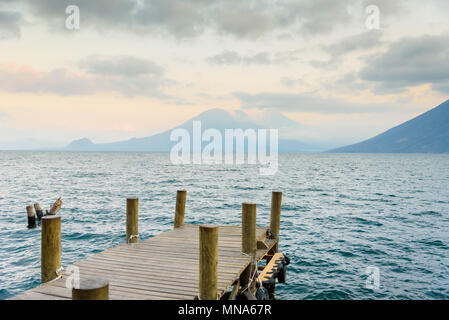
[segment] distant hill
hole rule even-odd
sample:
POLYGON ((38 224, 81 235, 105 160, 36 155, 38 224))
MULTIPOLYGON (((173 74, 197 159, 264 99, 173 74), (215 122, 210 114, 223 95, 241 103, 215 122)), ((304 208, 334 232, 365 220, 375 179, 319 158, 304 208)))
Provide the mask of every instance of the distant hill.
MULTIPOLYGON (((274 127, 271 125, 262 125, 260 122, 252 121, 245 112, 240 111, 234 116, 228 112, 222 109, 213 109, 206 111, 176 127, 161 133, 152 136, 141 138, 135 138, 123 141, 110 143, 96 144, 86 138, 73 141, 61 150, 80 151, 139 151, 162 152, 169 152, 176 142, 170 141, 170 135, 172 131, 177 128, 182 128, 188 130, 192 138, 192 122, 195 120, 201 120, 202 132, 209 128, 213 128, 218 129, 224 138, 224 129, 235 129, 240 128, 244 130, 250 128, 256 129, 274 127)), ((322 151, 317 148, 295 140, 286 140, 280 139, 278 144, 279 152, 299 152, 322 151)), ((300 124, 286 117, 279 113, 271 118, 271 124, 290 127, 295 126, 300 126, 300 124)), ((203 142, 203 147, 208 143, 203 142)))
POLYGON ((87 138, 83 138, 71 142, 70 144, 66 146, 66 149, 75 150, 84 149, 95 148, 95 144, 89 139, 87 138))
POLYGON ((328 152, 343 153, 449 153, 449 100, 430 110, 425 113, 370 139, 351 145, 331 150, 328 152))

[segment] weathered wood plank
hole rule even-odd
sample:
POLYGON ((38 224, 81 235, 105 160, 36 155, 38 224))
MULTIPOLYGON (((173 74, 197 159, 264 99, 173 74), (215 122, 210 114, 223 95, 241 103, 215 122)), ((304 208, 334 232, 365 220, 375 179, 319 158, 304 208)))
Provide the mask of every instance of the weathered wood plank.
MULTIPOLYGON (((90 256, 73 264, 79 268, 81 277, 90 277, 101 276, 109 281, 110 289, 110 299, 193 299, 198 295, 199 275, 199 225, 183 225, 174 229, 156 236, 134 244, 122 244, 90 256)), ((219 226, 218 235, 218 276, 217 289, 219 298, 235 283, 251 261, 250 257, 241 253, 241 242, 242 228, 237 226, 219 226)), ((15 297, 13 299, 71 299, 71 290, 66 287, 65 282, 68 276, 64 274, 60 279, 44 284, 15 297)), ((256 227, 256 236, 258 241, 263 241, 265 245, 260 247, 256 252, 257 261, 261 260, 276 243, 274 239, 267 239, 267 228, 256 227)))

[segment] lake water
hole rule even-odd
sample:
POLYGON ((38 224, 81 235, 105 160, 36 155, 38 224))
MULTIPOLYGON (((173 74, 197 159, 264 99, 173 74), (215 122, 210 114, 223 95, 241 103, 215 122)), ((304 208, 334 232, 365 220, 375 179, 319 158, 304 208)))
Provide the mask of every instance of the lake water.
POLYGON ((258 224, 268 226, 271 190, 283 191, 280 250, 290 256, 286 284, 276 286, 277 299, 449 299, 449 155, 280 154, 279 173, 273 176, 259 176, 258 166, 248 165, 239 166, 171 165, 168 154, 156 153, 6 152, 0 152, 0 299, 6 299, 40 284, 40 228, 28 230, 25 206, 37 202, 47 208, 59 196, 63 198, 62 221, 62 265, 66 266, 87 256, 125 241, 126 196, 140 197, 139 235, 144 239, 172 229, 177 188, 188 190, 185 223, 241 224, 241 202, 257 202, 258 224), (366 270, 379 270, 379 288, 373 287, 372 273, 366 270))

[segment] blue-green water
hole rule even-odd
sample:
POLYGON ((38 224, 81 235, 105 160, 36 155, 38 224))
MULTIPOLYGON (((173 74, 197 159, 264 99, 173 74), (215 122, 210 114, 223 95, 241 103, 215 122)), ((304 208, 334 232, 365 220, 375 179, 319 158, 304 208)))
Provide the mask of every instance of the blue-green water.
POLYGON ((241 202, 257 202, 258 225, 269 225, 271 190, 283 190, 283 199, 280 249, 291 258, 286 284, 277 286, 277 299, 449 299, 449 155, 384 155, 280 154, 279 172, 273 176, 259 176, 257 166, 171 165, 168 154, 148 153, 118 153, 0 152, 0 299, 6 299, 40 284, 40 229, 27 230, 25 206, 37 201, 47 208, 59 195, 63 198, 62 257, 64 266, 125 241, 125 197, 134 195, 140 198, 139 234, 145 239, 172 228, 176 189, 188 189, 186 223, 240 224, 241 202), (380 268, 380 289, 366 288, 366 267, 380 268))

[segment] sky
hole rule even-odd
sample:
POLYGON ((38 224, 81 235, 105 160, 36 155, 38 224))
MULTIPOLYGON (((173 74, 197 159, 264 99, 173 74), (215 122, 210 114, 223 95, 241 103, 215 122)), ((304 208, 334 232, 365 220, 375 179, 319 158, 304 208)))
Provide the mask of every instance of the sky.
POLYGON ((420 114, 447 100, 449 95, 449 2, 445 0, 416 1, 358 0, 298 0, 294 1, 188 0, 0 0, 0 149, 15 149, 44 146, 62 146, 75 139, 87 137, 98 143, 148 136, 171 128, 208 109, 221 108, 237 114, 242 111, 254 117, 264 115, 276 119, 279 113, 300 123, 296 128, 282 133, 285 138, 298 139, 306 143, 339 146, 364 140, 420 114), (79 7, 79 28, 74 28, 73 11, 65 12, 70 4, 79 7), (378 21, 373 5, 379 10, 378 21))

